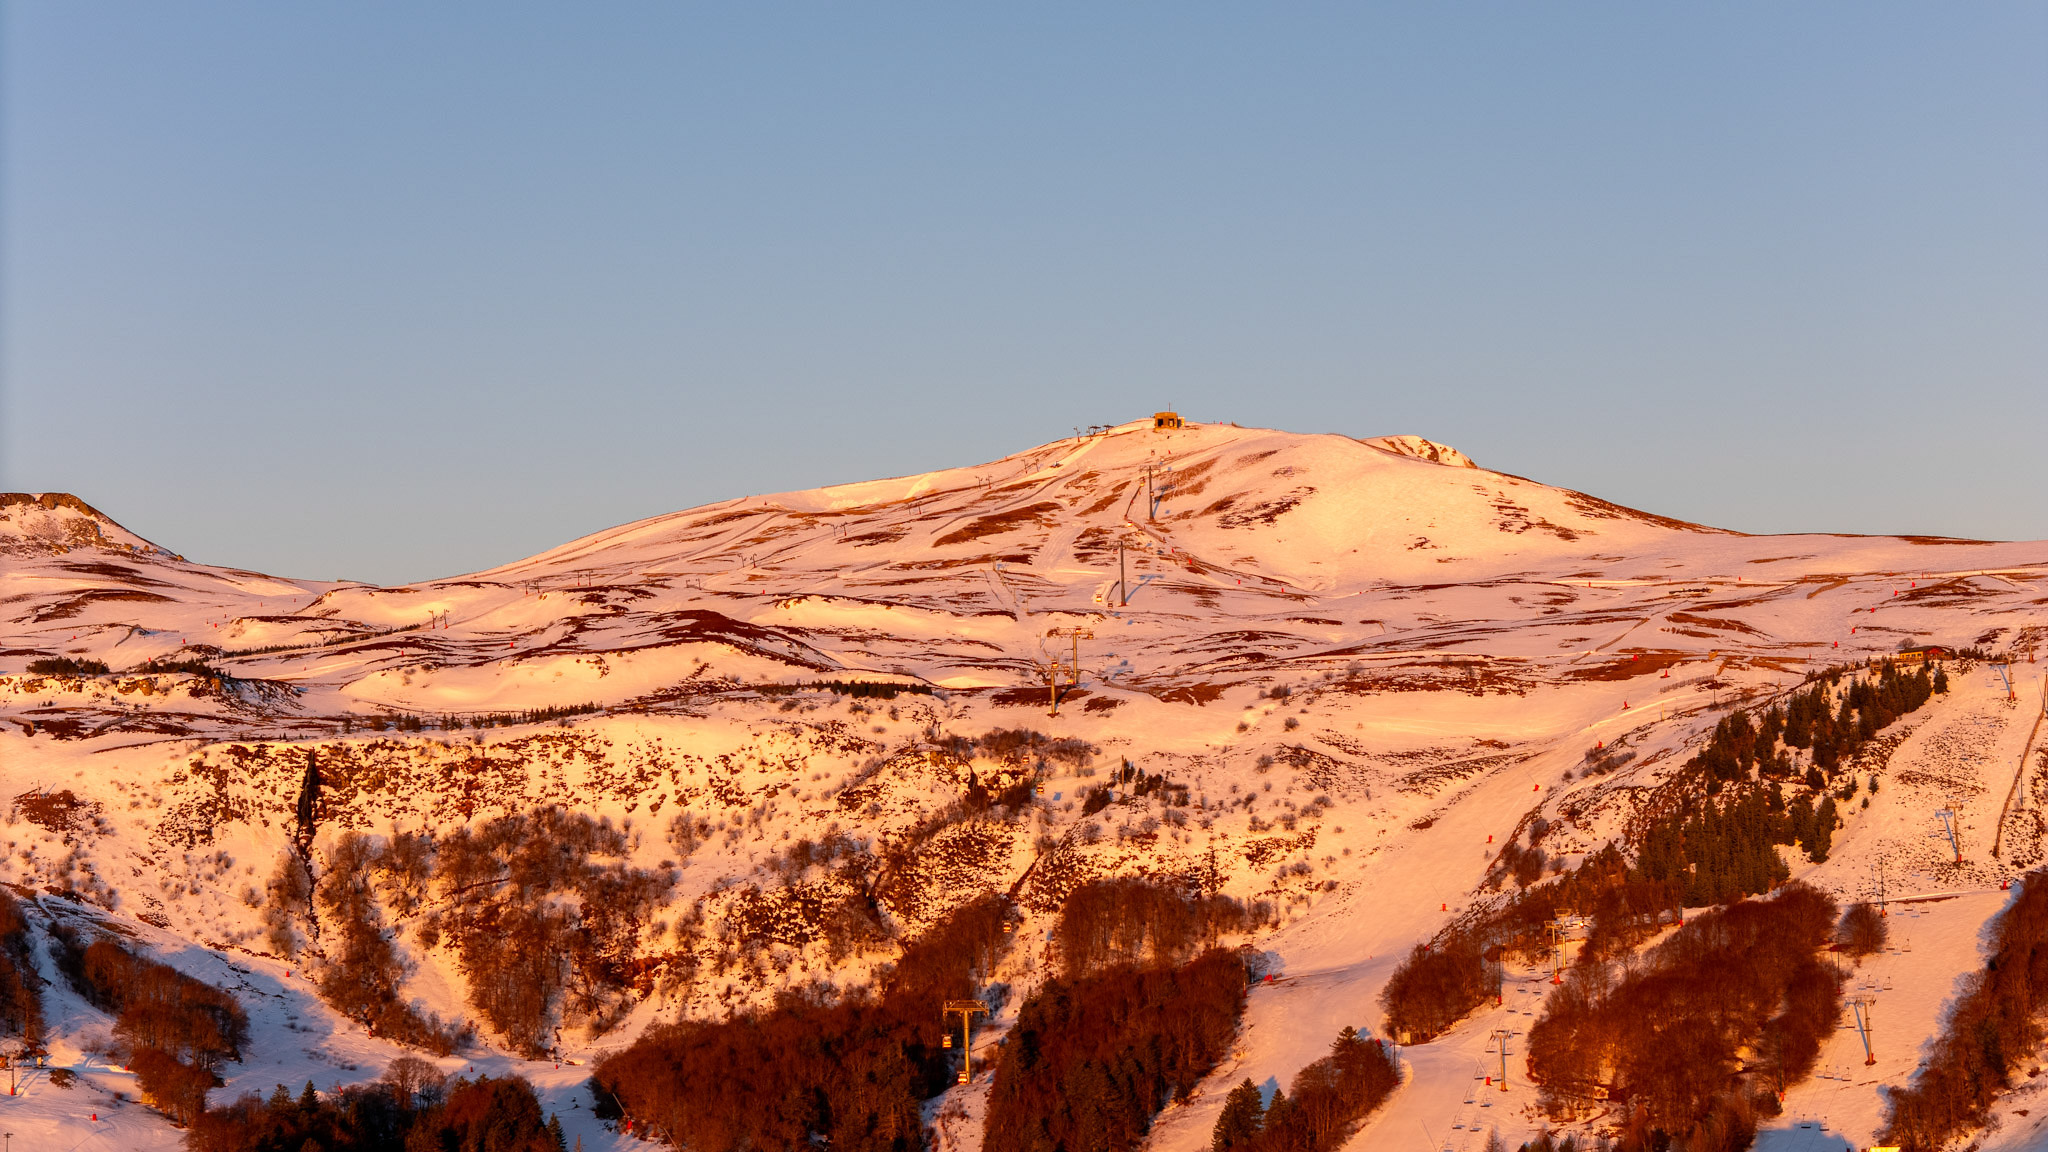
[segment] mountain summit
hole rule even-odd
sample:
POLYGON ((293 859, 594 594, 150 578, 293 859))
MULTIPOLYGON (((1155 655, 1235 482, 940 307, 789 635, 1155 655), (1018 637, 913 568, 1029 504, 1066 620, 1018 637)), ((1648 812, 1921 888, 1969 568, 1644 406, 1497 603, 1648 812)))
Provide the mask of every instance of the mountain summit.
MULTIPOLYGON (((139 1026, 83 974, 162 961, 248 1013, 249 1043, 179 1082, 271 1094, 276 1083, 365 1086, 407 1054, 427 1053, 445 1072, 523 1078, 589 1149, 637 1146, 620 1128, 643 1105, 710 1141, 751 1096, 721 1081, 736 1064, 690 1047, 902 1012, 899 1048, 922 1072, 873 1089, 922 1147, 980 1148, 985 1118, 1018 1105, 984 1076, 956 1086, 934 1020, 947 1001, 972 1009, 976 1066, 1052 1049, 1045 992, 1094 952, 1172 961, 1167 939, 1225 945, 1227 1003, 1255 976, 1241 1019, 1225 1014, 1185 1092, 1138 1093, 1150 1149, 1205 1149, 1233 1085, 1289 1080, 1341 1046, 1410 1040, 1371 1133, 1412 1133, 1449 1117, 1475 1150, 1493 1123, 1511 1145, 1554 1123, 1586 1135, 1612 1122, 1529 1093, 1535 1021, 1609 987, 1590 977, 1558 1000, 1543 925, 1632 965, 1661 963, 1649 942, 1717 902, 1797 878, 1806 908, 1862 899, 1881 875, 1912 948, 1865 959, 1891 1035, 1869 1077, 1787 1075, 1786 1115, 1818 1115, 1867 1144, 1882 1122, 1881 1083, 1906 1083, 2018 870, 2045 858, 2038 717, 2048 544, 1833 535, 1754 536, 1687 523, 1488 469, 1436 442, 1139 422, 964 468, 719 503, 608 529, 493 570, 394 587, 294 580, 191 562, 157 548, 70 495, 0 496, 0 790, 12 798, 0 922, 0 989, 35 988, 46 1055, 81 1087, 39 1082, 7 1114, 29 1146, 72 1146, 114 1114, 124 1148, 177 1147, 169 1122, 118 1103, 137 1083, 102 1053, 139 1026), (1417 956, 1465 956, 1473 968, 1443 988, 1481 989, 1487 955, 1504 957, 1503 984, 1416 1023, 1389 1010, 1417 956), (1509 1038, 1511 1107, 1479 1114, 1472 1070, 1509 1038), (593 1098, 590 1067, 644 1040, 655 1056, 593 1098), (687 1085, 653 1076, 670 1056, 707 1060, 687 1085)), ((1826 1027, 1814 1068, 1866 1068, 1854 1031, 1826 1027)), ((824 1113, 767 1111, 812 1132, 824 1113)))

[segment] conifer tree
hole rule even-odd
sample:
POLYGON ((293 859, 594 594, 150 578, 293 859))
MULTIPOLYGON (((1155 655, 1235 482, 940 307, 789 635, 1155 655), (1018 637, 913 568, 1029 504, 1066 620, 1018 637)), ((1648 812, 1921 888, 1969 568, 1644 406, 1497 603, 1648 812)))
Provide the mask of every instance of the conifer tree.
POLYGON ((1285 1140, 1295 1123, 1295 1107, 1284 1091, 1276 1089, 1271 1101, 1266 1110, 1264 1121, 1265 1132, 1274 1134, 1273 1141, 1277 1143, 1285 1140))
POLYGON ((1809 857, 1816 864, 1826 862, 1831 850, 1832 836, 1838 817, 1834 798, 1830 796, 1823 799, 1815 813, 1811 835, 1806 843, 1809 857))
POLYGON ((1212 1135, 1212 1152, 1227 1152, 1232 1149, 1247 1148, 1255 1143, 1263 1126, 1263 1108, 1259 1091, 1248 1077, 1228 1094, 1212 1135))
POLYGON ((1801 796, 1792 803, 1788 814, 1787 835, 1791 841, 1804 844, 1811 840, 1814 823, 1814 808, 1811 796, 1801 796))

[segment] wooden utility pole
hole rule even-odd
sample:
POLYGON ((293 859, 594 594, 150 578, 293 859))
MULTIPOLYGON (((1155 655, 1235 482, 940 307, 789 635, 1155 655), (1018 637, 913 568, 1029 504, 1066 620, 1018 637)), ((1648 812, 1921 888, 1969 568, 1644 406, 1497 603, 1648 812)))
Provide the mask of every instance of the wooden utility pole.
POLYGON ((945 1014, 950 1015, 957 1013, 961 1018, 962 1030, 961 1043, 963 1063, 957 1082, 964 1085, 971 1081, 971 1022, 974 1014, 988 1014, 989 1010, 985 1000, 947 1000, 945 1004, 945 1014))

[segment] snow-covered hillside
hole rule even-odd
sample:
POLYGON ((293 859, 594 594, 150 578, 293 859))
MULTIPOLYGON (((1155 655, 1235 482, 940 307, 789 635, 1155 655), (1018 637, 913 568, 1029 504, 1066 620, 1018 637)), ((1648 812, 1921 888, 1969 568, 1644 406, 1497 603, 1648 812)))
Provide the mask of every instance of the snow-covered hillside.
MULTIPOLYGON (((1283 1084, 1347 1023, 1379 1035, 1378 995, 1400 954, 1498 895, 1485 884, 1500 847, 1539 816, 1559 825, 1545 845, 1566 866, 1622 835, 1653 792, 1730 709, 1784 694, 1812 671, 1933 644, 2013 656, 2003 677, 1983 660, 1955 662, 1955 689, 1888 730, 1854 770, 1881 787, 1847 814, 1830 860, 1794 872, 1850 900, 1882 881, 1902 904, 1892 948, 1858 970, 1878 1006, 1878 1065, 1846 1029, 1759 1146, 1786 1149, 1868 1141, 1882 1113, 1877 1086, 1907 1078, 2013 875, 2042 861, 2041 665, 2029 662, 2048 624, 2048 544, 1835 535, 1751 536, 1684 523, 1496 472, 1417 436, 1362 440, 1211 425, 1156 432, 1148 421, 950 471, 726 502, 607 530, 492 571, 395 588, 296 580, 206 566, 163 551, 70 496, 0 497, 0 775, 10 819, 4 879, 41 923, 89 917, 245 998, 258 1041, 223 1093, 371 1080, 400 1051, 326 1009, 305 980, 328 961, 314 924, 279 930, 270 884, 303 829, 317 868, 345 833, 449 832, 550 804, 611 821, 626 838, 606 864, 674 874, 655 911, 629 929, 635 993, 614 1011, 560 1009, 541 1059, 493 1032, 442 1066, 520 1070, 591 1149, 610 1146, 579 1087, 588 1062, 658 1020, 766 1004, 780 988, 865 981, 901 938, 987 891, 1013 894, 1024 913, 991 1043, 1046 965, 1041 939, 1065 894, 1092 876, 1182 876, 1277 911, 1250 944, 1275 956, 1275 979, 1254 989, 1237 1053, 1192 1100, 1161 1115, 1151 1145, 1165 1152, 1205 1148, 1223 1092, 1245 1078, 1283 1084), (888 875, 869 877, 880 933, 830 927, 860 880, 807 854, 837 836, 897 852, 888 875), (962 796, 1023 784, 1032 799, 1007 818, 962 811, 962 796), (1935 839, 1940 809, 1961 812, 1963 864, 1935 839), (1184 790, 1185 805, 1123 778, 1123 763, 1184 790), (319 771, 310 827, 298 822, 309 751, 319 771), (912 690, 885 700, 817 686, 888 683, 912 690), (1109 786, 1108 805, 1084 812, 1084 794, 1109 786)), ((1514 973, 1503 1004, 1404 1054, 1410 1079, 1351 1147, 1472 1149, 1537 1131, 1534 1097, 1511 1065, 1507 1092, 1481 1092, 1491 1032, 1525 1033, 1550 986, 1546 973, 1514 973)), ((109 1094, 134 1089, 84 1051, 110 1025, 48 969, 53 1059, 83 1072, 70 1090, 36 1076, 0 1119, 66 1148, 117 1122, 108 1147, 172 1147, 171 1127, 109 1094)), ((476 1015, 454 947, 391 906, 411 999, 448 1017, 476 1015)), ((932 1107, 944 1147, 976 1148, 980 1080, 932 1107)), ((2033 1146, 2017 1117, 1999 1147, 2033 1146)))

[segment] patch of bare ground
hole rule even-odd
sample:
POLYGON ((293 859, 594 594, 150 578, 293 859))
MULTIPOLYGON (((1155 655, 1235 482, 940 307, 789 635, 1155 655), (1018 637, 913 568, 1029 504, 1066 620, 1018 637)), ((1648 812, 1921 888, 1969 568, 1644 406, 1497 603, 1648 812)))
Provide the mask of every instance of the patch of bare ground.
POLYGON ((1019 829, 1006 821, 980 817, 949 824, 922 841, 881 888, 878 894, 892 917, 899 923, 922 928, 934 923, 963 902, 998 891, 998 880, 1006 876, 1019 829))
POLYGON ((1495 660, 1483 662, 1415 662, 1384 666, 1346 674, 1342 679, 1323 685, 1321 690, 1360 695, 1394 692, 1456 691, 1475 696, 1494 692, 1525 696, 1534 682, 1523 664, 1495 660))
MULTIPOLYGON (((1007 707, 1029 706, 1034 707, 1047 707, 1049 702, 1049 689, 1044 686, 1031 686, 998 690, 990 694, 988 698, 995 705, 1007 707)), ((1059 703, 1063 705, 1089 698, 1091 694, 1087 688, 1062 689, 1059 694, 1059 703)))
POLYGON ((811 880, 796 880, 765 890, 755 884, 738 888, 724 898, 720 919, 721 939, 739 947, 757 947, 762 944, 800 948, 828 937, 833 922, 847 915, 847 906, 861 900, 858 890, 837 876, 811 880))
MULTIPOLYGON (((1180 501, 1192 499, 1204 491, 1211 477, 1207 475, 1218 462, 1217 458, 1211 458, 1177 469, 1172 475, 1170 488, 1165 495, 1169 500, 1180 501)), ((1194 514, 1190 511, 1181 513, 1179 519, 1194 514)))
MULTIPOLYGON (((1579 533, 1534 514, 1527 508, 1517 504, 1502 495, 1496 495, 1490 504, 1496 513, 1495 526, 1499 531, 1519 535, 1535 529, 1551 534, 1562 540, 1573 541, 1579 539, 1579 533)), ((1483 495, 1487 494, 1487 489, 1475 487, 1483 495)))
POLYGON ((1134 684, 1130 686, 1149 692, 1162 702, 1188 704, 1203 706, 1220 698, 1235 684, 1222 684, 1199 682, 1154 691, 1134 684))
POLYGON ((1111 489, 1093 503, 1080 511, 1079 515, 1084 516, 1094 515, 1107 510, 1123 498, 1128 485, 1121 483, 1111 489))
POLYGON ((1040 853, 1018 886, 1015 896, 1019 904, 1035 913, 1046 914, 1057 912, 1072 892, 1108 873, 1101 861, 1082 846, 1069 840, 1063 841, 1040 853))
POLYGON ((102 808, 97 802, 83 799, 66 789, 55 791, 34 790, 17 795, 12 802, 13 812, 21 818, 53 832, 64 834, 85 831, 98 821, 102 808))
POLYGON ((1029 564, 1034 557, 1036 550, 1002 553, 987 553, 971 557, 918 561, 894 561, 888 567, 893 570, 912 571, 942 571, 973 567, 987 567, 997 563, 1014 564, 1029 564))
POLYGON ((1046 527, 1052 525, 1065 510, 1059 503, 1047 500, 981 516, 941 536, 932 543, 934 548, 969 542, 1030 527, 1046 527))
POLYGON ((37 623, 73 618, 85 609, 103 603, 123 602, 134 603, 174 603, 172 598, 155 593, 133 589, 91 589, 39 609, 30 618, 30 622, 37 623))
POLYGON ((1698 654, 1668 650, 1653 650, 1643 649, 1616 653, 1614 658, 1596 664, 1574 665, 1562 670, 1566 679, 1584 681, 1620 681, 1647 675, 1661 676, 1666 670, 1697 660, 1698 654))
MULTIPOLYGON (((1740 621, 1702 615, 1684 611, 1669 613, 1665 618, 1673 624, 1686 625, 1718 631, 1732 632, 1754 636, 1765 635, 1761 630, 1740 621)), ((1737 607, 1742 605, 1714 605, 1718 609, 1737 607)), ((1755 603, 1759 601, 1750 601, 1744 603, 1755 603)))
POLYGON ((1957 578, 1919 587, 1909 587, 1899 591, 1893 599, 1914 603, 1922 607, 1944 607, 1960 605, 1975 599, 2000 596, 2003 590, 1980 585, 1967 578, 1957 578))
POLYGON ((93 575, 141 586, 172 587, 170 582, 148 576, 138 570, 126 566, 105 562, 78 563, 74 562, 61 562, 56 566, 64 570, 85 575, 93 575))
POLYGON ((1252 630, 1239 630, 1213 633, 1183 647, 1182 651, 1205 652, 1220 649, 1272 647, 1297 648, 1310 641, 1292 633, 1252 630))
POLYGON ((1365 767, 1327 754, 1301 744, 1293 744, 1278 750, 1277 759, 1300 772, 1304 783, 1314 790, 1350 793, 1368 787, 1372 773, 1365 767))
POLYGON ((737 509, 716 514, 679 526, 679 531, 695 531, 707 528, 718 527, 760 516, 777 514, 780 509, 770 507, 737 509))
POLYGON ((1565 491, 1564 496, 1573 509, 1590 518, 1635 520, 1678 531, 1732 535, 1742 534, 1645 512, 1603 500, 1581 492, 1565 491))
POLYGON ((1296 852, 1305 852, 1313 849, 1317 839, 1317 830, 1311 827, 1293 835, 1280 835, 1256 838, 1244 842, 1241 851, 1248 864, 1255 868, 1262 868, 1275 860, 1282 859, 1296 852))
POLYGON ((1235 506, 1235 496, 1217 502, 1203 511, 1222 513, 1217 521, 1219 527, 1231 529, 1273 524, 1280 517, 1296 508, 1317 490, 1303 485, 1277 498, 1240 507, 1235 506))
POLYGON ((1465 755, 1450 749, 1432 748, 1380 754, 1374 758, 1401 772, 1393 784, 1400 791, 1415 795, 1433 795, 1470 777, 1483 774, 1498 766, 1524 759, 1518 754, 1465 755))

